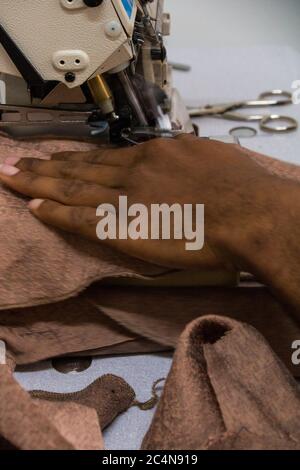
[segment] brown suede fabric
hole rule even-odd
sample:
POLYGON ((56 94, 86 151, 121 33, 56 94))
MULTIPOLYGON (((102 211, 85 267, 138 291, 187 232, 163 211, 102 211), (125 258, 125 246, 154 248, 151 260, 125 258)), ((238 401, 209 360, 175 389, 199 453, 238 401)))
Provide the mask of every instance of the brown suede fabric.
POLYGON ((170 373, 153 421, 143 443, 143 450, 188 450, 229 449, 233 450, 272 449, 300 449, 300 392, 297 384, 274 354, 262 336, 254 328, 225 317, 208 316, 192 322, 181 336, 170 373))
POLYGON ((250 324, 263 334, 275 352, 294 376, 300 376, 300 366, 294 366, 291 361, 291 346, 294 341, 300 338, 300 324, 295 319, 264 287, 254 283, 241 283, 239 288, 187 288, 175 289, 153 288, 136 289, 103 287, 95 285, 86 291, 90 302, 100 307, 101 311, 129 331, 134 332, 156 343, 169 347, 175 348, 179 337, 187 324, 200 316, 208 315, 214 312, 223 316, 228 316, 236 320, 250 324))
POLYGON ((53 304, 15 310, 6 310, 0 311, 0 339, 5 341, 7 349, 18 365, 33 363, 47 358, 79 352, 83 350, 90 350, 94 351, 98 349, 116 347, 129 343, 137 338, 136 334, 130 332, 105 315, 96 307, 87 302, 86 298, 81 295, 75 299, 71 299, 53 304))
POLYGON ((0 311, 0 339, 5 341, 10 355, 18 365, 33 363, 45 359, 62 355, 78 353, 88 355, 123 354, 160 351, 175 348, 179 337, 187 324, 197 318, 215 312, 250 324, 262 333, 289 370, 296 376, 300 376, 300 367, 291 363, 291 344, 300 337, 300 327, 293 317, 274 299, 265 287, 254 284, 242 285, 238 288, 184 288, 180 289, 164 288, 148 288, 104 287, 96 283, 76 298, 52 304, 16 310, 8 310, 0 311))
MULTIPOLYGON (((254 328, 231 319, 211 315, 196 320, 189 324, 180 338, 170 373, 152 423, 144 439, 142 448, 146 450, 264 450, 300 450, 300 392, 297 384, 263 338, 254 328)), ((122 379, 112 376, 102 377, 81 392, 60 395, 40 391, 32 392, 32 397, 13 380, 11 367, 3 364, 0 369, 0 449, 102 449, 103 445, 99 423, 103 426, 134 403, 134 392, 122 379)))

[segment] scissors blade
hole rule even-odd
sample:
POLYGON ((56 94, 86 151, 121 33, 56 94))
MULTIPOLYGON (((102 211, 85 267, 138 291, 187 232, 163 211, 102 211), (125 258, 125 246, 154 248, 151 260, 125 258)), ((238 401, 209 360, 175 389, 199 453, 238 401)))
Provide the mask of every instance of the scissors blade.
MULTIPOLYGON (((280 95, 287 97, 283 99, 265 99, 261 98, 256 100, 250 100, 214 105, 209 105, 202 107, 188 107, 189 113, 191 117, 196 117, 213 116, 218 117, 218 115, 223 116, 227 113, 240 109, 267 107, 281 106, 288 105, 292 104, 292 97, 286 93, 286 95, 280 95)), ((254 120, 258 121, 264 117, 262 115, 259 120, 258 115, 252 117, 254 118, 249 120, 254 120)))
POLYGON ((221 104, 215 105, 208 105, 204 107, 188 107, 188 111, 191 117, 214 116, 223 115, 228 112, 233 111, 242 107, 243 107, 244 102, 234 102, 232 103, 221 104))
POLYGON ((243 108, 261 107, 265 107, 282 106, 292 104, 292 99, 287 98, 282 100, 276 99, 267 100, 265 99, 253 100, 249 100, 242 103, 240 107, 243 108))

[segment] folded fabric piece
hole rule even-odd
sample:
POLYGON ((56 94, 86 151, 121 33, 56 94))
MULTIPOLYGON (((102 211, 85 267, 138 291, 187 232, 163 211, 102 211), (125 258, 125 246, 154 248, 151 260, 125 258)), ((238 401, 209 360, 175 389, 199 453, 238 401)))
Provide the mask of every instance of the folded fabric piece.
POLYGON ((126 354, 165 350, 166 347, 153 342, 125 328, 103 313, 100 308, 92 304, 87 296, 82 294, 77 297, 53 304, 29 307, 23 309, 5 310, 0 311, 0 340, 5 342, 8 356, 14 360, 17 365, 32 364, 42 360, 64 355, 72 355, 76 353, 89 355, 108 354, 126 354))
MULTIPOLYGON (((210 315, 196 320, 189 324, 180 338, 170 373, 152 423, 144 439, 142 448, 146 450, 271 450, 300 449, 300 393, 298 385, 275 355, 263 337, 252 327, 228 318, 210 315)), ((122 379, 111 376, 101 378, 81 392, 61 395, 33 391, 33 398, 14 381, 9 365, 1 365, 0 373, 0 448, 35 449, 100 449, 104 447, 97 415, 102 426, 111 421, 117 414, 133 404, 134 392, 122 379)))
POLYGON ((30 364, 46 359, 68 354, 92 355, 125 354, 161 351, 175 348, 182 332, 187 324, 198 317, 200 311, 202 316, 215 312, 251 324, 263 334, 289 370, 296 376, 300 376, 300 367, 292 364, 291 357, 291 344, 300 337, 300 327, 293 317, 271 296, 265 287, 251 284, 230 289, 226 288, 188 288, 182 289, 160 288, 142 288, 108 287, 95 284, 78 296, 58 303, 16 310, 0 310, 0 339, 5 341, 8 354, 18 365, 30 364))
POLYGON ((179 338, 186 325, 196 318, 216 312, 220 315, 230 317, 236 320, 248 323, 260 331, 271 345, 275 352, 294 376, 300 376, 300 366, 293 365, 291 358, 293 341, 300 339, 300 324, 269 292, 266 287, 253 283, 241 283, 239 287, 235 288, 216 287, 212 288, 183 288, 179 289, 155 288, 134 288, 116 287, 112 288, 99 285, 91 286, 84 294, 93 305, 100 307, 102 313, 130 331, 148 339, 157 344, 175 348, 179 338))
MULTIPOLYGON (((128 352, 132 343, 137 343, 140 336, 119 325, 101 312, 99 308, 89 303, 86 298, 82 295, 75 298, 53 304, 15 310, 6 310, 0 311, 0 339, 6 343, 7 354, 15 361, 17 365, 29 364, 53 357, 85 351, 89 354, 95 354, 97 350, 106 352, 110 348, 116 348, 116 352, 127 352, 124 346, 128 345, 128 352)), ((138 343, 136 347, 136 353, 139 349, 138 343)), ((148 346, 151 350, 150 346, 147 341, 148 346)))
POLYGON ((256 330, 249 326, 225 317, 207 316, 190 324, 181 336, 170 373, 153 421, 141 447, 148 450, 268 450, 300 449, 300 392, 297 384, 274 354, 264 339, 256 330))

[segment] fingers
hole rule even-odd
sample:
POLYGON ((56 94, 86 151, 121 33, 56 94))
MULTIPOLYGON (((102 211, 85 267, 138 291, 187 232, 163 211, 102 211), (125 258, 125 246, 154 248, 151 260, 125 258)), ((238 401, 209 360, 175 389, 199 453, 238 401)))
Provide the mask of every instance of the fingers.
POLYGON ((16 191, 32 198, 49 199, 59 202, 66 205, 75 206, 98 207, 99 204, 106 203, 117 204, 119 193, 117 190, 91 183, 77 180, 70 180, 37 175, 33 172, 21 171, 15 167, 6 165, 2 165, 0 169, 0 180, 12 189, 16 191))
POLYGON ((98 219, 96 216, 96 209, 85 207, 71 207, 53 201, 37 199, 35 199, 29 203, 29 208, 34 215, 43 222, 63 230, 81 235, 92 240, 97 240, 96 229, 98 219))
MULTIPOLYGON (((67 206, 53 201, 40 199, 34 199, 29 204, 30 211, 40 220, 44 223, 71 233, 74 233, 94 241, 99 241, 97 234, 97 225, 101 219, 96 214, 96 209, 85 207, 79 207, 67 206)), ((127 239, 123 240, 107 238, 100 241, 114 248, 131 255, 142 258, 145 251, 144 243, 127 239)))
MULTIPOLYGON (((89 239, 100 242, 97 234, 97 225, 101 219, 96 215, 96 208, 67 206, 54 201, 39 199, 35 199, 29 202, 29 210, 40 220, 44 223, 58 228, 68 232, 75 233, 89 239)), ((101 241, 112 247, 128 253, 132 250, 133 253, 139 253, 139 248, 130 240, 107 239, 101 241)))
POLYGON ((52 160, 65 161, 70 161, 83 162, 95 164, 104 164, 114 166, 129 167, 133 165, 135 161, 138 156, 138 146, 134 147, 118 148, 99 148, 99 149, 87 152, 69 152, 57 153, 52 155, 52 160))
MULTIPOLYGON (((50 225, 68 232, 75 233, 86 238, 100 242, 97 233, 97 225, 101 219, 96 214, 96 209, 84 207, 71 207, 53 201, 38 199, 34 199, 29 204, 30 211, 40 220, 44 223, 50 225)), ((150 245, 141 240, 121 239, 106 238, 108 239, 101 239, 101 243, 104 243, 112 248, 116 249, 127 254, 141 259, 152 260, 153 245, 158 247, 154 251, 162 252, 165 258, 167 250, 167 243, 162 251, 159 241, 154 241, 150 245)))
POLYGON ((80 180, 113 188, 119 188, 123 186, 127 173, 126 168, 103 165, 97 165, 79 162, 57 161, 47 161, 39 159, 25 158, 16 162, 16 167, 23 171, 29 171, 41 176, 46 176, 56 178, 80 180))

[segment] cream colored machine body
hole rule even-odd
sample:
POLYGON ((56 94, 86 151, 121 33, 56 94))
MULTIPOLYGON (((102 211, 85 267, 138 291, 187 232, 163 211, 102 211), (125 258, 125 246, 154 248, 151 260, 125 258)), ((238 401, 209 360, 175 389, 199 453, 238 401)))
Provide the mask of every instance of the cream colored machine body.
POLYGON ((171 69, 167 61, 164 39, 170 32, 170 16, 163 12, 163 0, 1 0, 0 13, 0 77, 1 81, 0 106, 0 130, 16 137, 50 136, 92 138, 117 142, 124 140, 134 142, 162 135, 172 135, 179 132, 194 132, 187 112, 171 82, 171 69))

